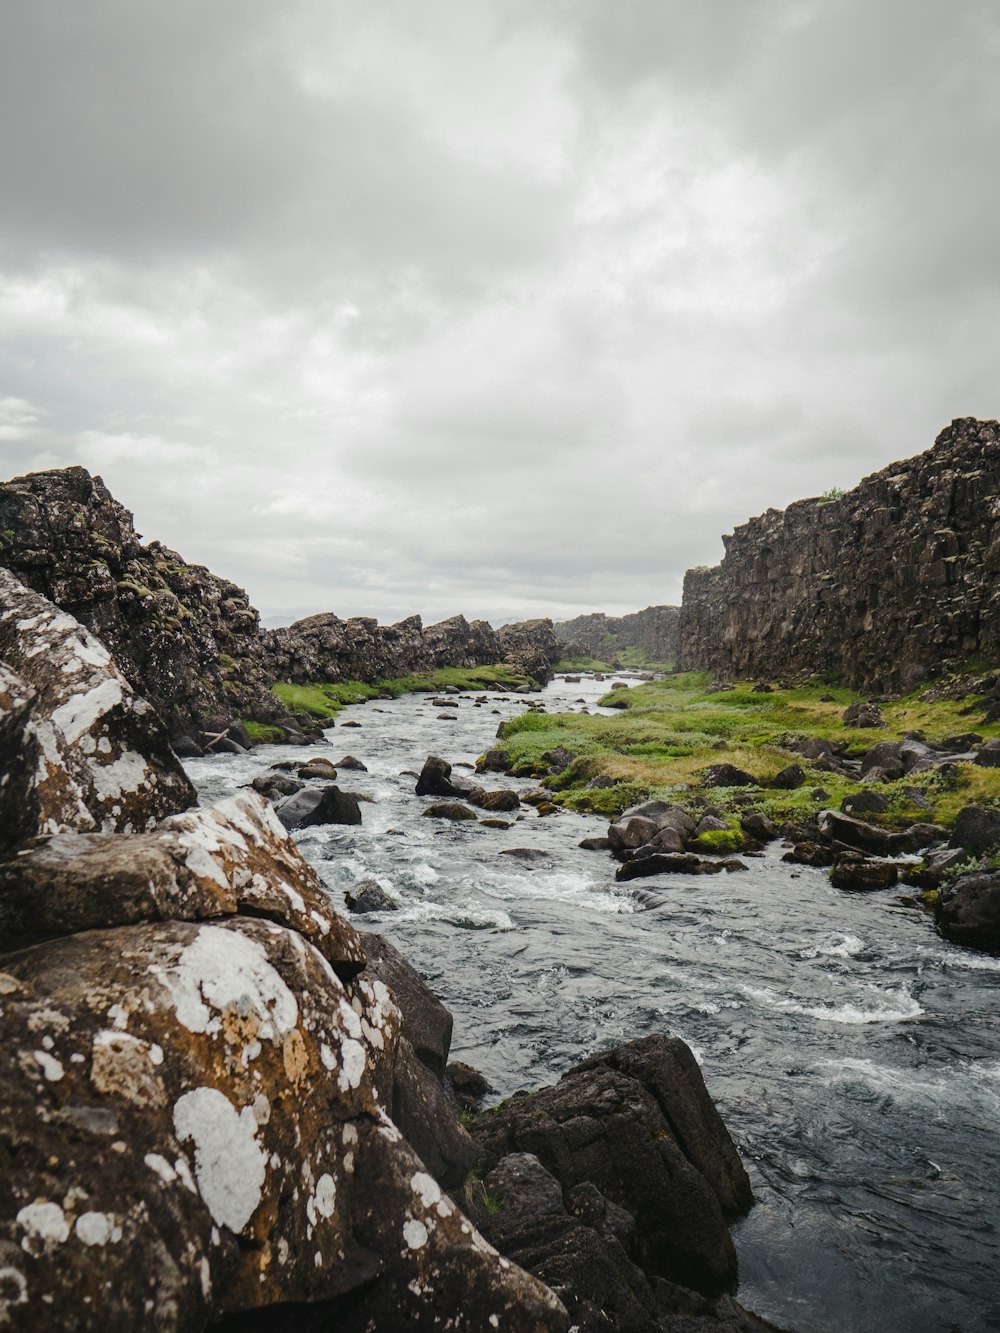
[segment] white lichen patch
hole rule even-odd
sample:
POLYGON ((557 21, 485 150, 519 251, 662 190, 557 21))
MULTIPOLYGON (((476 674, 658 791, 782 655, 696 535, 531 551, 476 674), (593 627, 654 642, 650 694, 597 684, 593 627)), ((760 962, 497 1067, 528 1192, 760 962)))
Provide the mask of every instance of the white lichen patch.
POLYGON ((40 1066, 47 1080, 52 1081, 60 1081, 64 1075, 64 1067, 60 1061, 43 1050, 37 1050, 33 1053, 35 1059, 40 1066))
POLYGON ((74 744, 104 716, 123 702, 127 687, 118 675, 109 675, 101 679, 91 690, 81 693, 73 693, 67 701, 52 711, 51 720, 70 745, 74 744))
POLYGON ((53 1201, 38 1201, 20 1208, 15 1220, 27 1231, 26 1241, 22 1243, 25 1249, 29 1249, 28 1240, 37 1240, 45 1244, 56 1244, 65 1242, 71 1233, 62 1207, 53 1201))
POLYGON ((112 1216, 100 1211, 87 1211, 78 1217, 74 1229, 76 1235, 85 1246, 102 1246, 120 1241, 123 1232, 112 1216))
POLYGON ((298 1005, 294 995, 269 961, 262 944, 235 931, 207 925, 201 927, 195 940, 185 948, 171 967, 150 969, 166 986, 170 992, 178 1019, 189 1031, 214 1035, 220 1031, 222 1013, 228 1009, 252 1015, 258 1020, 257 1035, 263 1039, 280 1040, 295 1027, 298 1017, 298 1005))
POLYGON ((338 1077, 338 1087, 343 1092, 358 1088, 366 1068, 366 1053, 361 1043, 352 1039, 345 1039, 341 1046, 341 1071, 338 1077))
POLYGON ((412 1191, 419 1197, 424 1209, 429 1208, 441 1201, 442 1195, 440 1188, 436 1181, 427 1172, 417 1172, 412 1177, 410 1183, 412 1191))
POLYGON ((328 1218, 332 1216, 335 1208, 336 1200, 336 1185, 330 1173, 323 1173, 316 1184, 314 1199, 316 1210, 321 1217, 328 1218))
POLYGON ((180 1141, 193 1140, 195 1151, 195 1174, 201 1195, 215 1222, 237 1233, 242 1231, 259 1205, 267 1167, 266 1158, 256 1138, 257 1123, 250 1106, 239 1113, 226 1096, 215 1088, 201 1087, 183 1095, 175 1105, 173 1116, 175 1130, 180 1141))
POLYGON ((162 1155, 154 1153, 145 1154, 144 1163, 166 1184, 171 1184, 178 1180, 176 1171, 162 1155))
POLYGON ((404 1240, 409 1250, 417 1250, 426 1245, 428 1238, 428 1230, 425 1224, 418 1219, 410 1219, 404 1224, 403 1231, 404 1240))

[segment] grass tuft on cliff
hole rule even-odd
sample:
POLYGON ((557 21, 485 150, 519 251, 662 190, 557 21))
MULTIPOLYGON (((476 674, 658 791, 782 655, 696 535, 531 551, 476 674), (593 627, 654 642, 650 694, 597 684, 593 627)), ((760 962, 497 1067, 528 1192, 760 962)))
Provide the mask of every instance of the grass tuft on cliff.
POLYGON ((450 667, 393 678, 381 679, 372 684, 353 681, 303 684, 277 683, 271 689, 290 712, 307 714, 320 720, 332 718, 346 706, 378 698, 394 698, 410 692, 438 692, 451 685, 469 694, 486 690, 509 691, 531 683, 527 677, 502 664, 468 669, 450 667))
MULTIPOLYGON (((683 673, 603 696, 602 705, 626 703, 615 716, 529 713, 502 724, 499 745, 522 771, 538 776, 560 804, 612 817, 639 801, 653 796, 678 801, 703 793, 719 808, 735 814, 743 803, 745 788, 702 788, 702 771, 712 764, 729 763, 752 774, 762 785, 754 794, 753 806, 778 822, 802 820, 825 807, 837 805, 860 785, 856 778, 813 769, 790 746, 796 740, 811 737, 849 743, 849 754, 857 758, 880 740, 900 740, 905 732, 920 731, 931 741, 973 730, 987 738, 1000 736, 1000 724, 980 722, 969 700, 937 700, 920 690, 882 707, 885 727, 858 729, 844 727, 843 710, 858 697, 853 691, 820 683, 758 694, 748 682, 726 691, 711 693, 708 674, 683 673), (799 763, 806 772, 806 784, 790 792, 767 787, 769 780, 790 763, 799 763), (563 746, 578 756, 562 774, 547 776, 543 752, 563 746), (617 785, 592 789, 587 783, 598 777, 611 778, 617 785)), ((951 776, 936 770, 876 786, 890 801, 890 811, 875 820, 893 828, 930 821, 949 825, 961 807, 971 803, 1000 804, 1000 770, 961 763, 951 776)))

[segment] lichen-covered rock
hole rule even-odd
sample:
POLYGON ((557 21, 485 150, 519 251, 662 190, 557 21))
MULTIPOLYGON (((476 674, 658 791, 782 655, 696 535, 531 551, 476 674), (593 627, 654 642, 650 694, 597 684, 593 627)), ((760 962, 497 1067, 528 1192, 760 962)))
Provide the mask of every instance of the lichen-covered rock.
MULTIPOLYGON (((134 831, 149 828, 160 819, 196 803, 195 793, 167 741, 165 730, 149 704, 134 693, 102 644, 74 619, 0 568, 0 657, 10 669, 0 706, 3 710, 8 748, 19 732, 18 752, 7 774, 23 803, 15 832, 45 834, 66 830, 134 831)), ((13 846, 15 840, 5 828, 0 846, 13 846)))
POLYGON ((0 1056, 7 1107, 0 1129, 0 1244, 10 1282, 3 1290, 22 1325, 40 1327, 198 1329, 220 1313, 288 1302, 325 1302, 338 1327, 359 1328, 394 1309, 417 1328, 438 1327, 444 1304, 457 1311, 455 1328, 483 1329, 494 1312, 507 1329, 564 1329, 566 1318, 552 1294, 524 1274, 502 1265, 441 1190, 383 1112, 377 1087, 396 1048, 399 1017, 383 984, 359 978, 345 986, 319 952, 295 932, 270 922, 235 918, 215 923, 170 922, 91 933, 47 943, 3 959, 0 1056))
POLYGON ((717 568, 692 570, 686 575, 679 626, 678 664, 681 670, 702 669, 733 678, 839 677, 851 688, 879 693, 909 688, 946 670, 962 670, 973 655, 991 663, 1000 662, 1000 548, 996 497, 1000 488, 1000 423, 969 418, 952 421, 928 451, 869 476, 840 498, 803 500, 782 511, 771 509, 724 537, 725 557, 717 568))
POLYGON ((375 932, 366 932, 363 938, 367 960, 367 975, 380 979, 393 995, 402 1015, 402 1034, 411 1044, 418 1057, 440 1080, 444 1078, 453 1031, 453 1017, 415 969, 388 940, 375 932))
POLYGON ((0 954, 64 935, 122 925, 169 920, 196 920, 242 914, 264 917, 294 929, 312 942, 345 980, 366 966, 361 936, 332 909, 319 877, 303 858, 264 800, 248 791, 206 809, 195 809, 166 819, 152 832, 131 835, 62 833, 36 840, 14 857, 0 861, 0 954))

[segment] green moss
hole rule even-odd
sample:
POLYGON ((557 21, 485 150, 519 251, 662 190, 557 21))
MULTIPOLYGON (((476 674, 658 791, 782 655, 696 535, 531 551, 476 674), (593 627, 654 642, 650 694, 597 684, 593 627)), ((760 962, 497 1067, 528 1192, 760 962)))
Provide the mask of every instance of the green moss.
POLYGON ((253 744, 281 743, 285 739, 285 734, 281 728, 241 718, 241 724, 245 729, 253 744))
POLYGON ((745 839, 740 831, 733 829, 726 830, 712 830, 704 832, 694 839, 692 845, 693 849, 718 854, 724 854, 739 851, 745 846, 745 839))

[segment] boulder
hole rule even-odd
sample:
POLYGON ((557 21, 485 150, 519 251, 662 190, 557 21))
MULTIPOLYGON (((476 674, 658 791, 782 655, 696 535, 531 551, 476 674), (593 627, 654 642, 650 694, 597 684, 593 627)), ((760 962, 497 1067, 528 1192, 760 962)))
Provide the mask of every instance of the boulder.
POLYGON ((481 1104, 486 1095, 494 1089, 481 1072, 464 1061, 450 1061, 446 1069, 446 1086, 450 1088, 458 1105, 465 1110, 472 1110, 481 1104))
POLYGON ((986 767, 995 767, 1000 766, 1000 739, 992 739, 982 745, 975 757, 975 764, 986 767))
POLYGON ((369 878, 358 883, 353 890, 345 892, 345 901, 349 910, 357 914, 364 914, 380 911, 398 911, 398 905, 386 892, 377 881, 369 878))
POLYGON ((773 788, 781 790, 795 790, 806 782, 806 776, 800 765, 793 763, 780 770, 770 781, 768 785, 773 788))
POLYGON ((475 821, 477 817, 475 811, 458 801, 444 801, 433 804, 422 811, 422 815, 426 817, 439 818, 454 821, 475 821))
POLYGON ((365 764, 352 755, 347 755, 335 762, 334 767, 345 771, 358 771, 367 772, 368 770, 365 764))
POLYGON ((400 1038, 393 1065, 391 1089, 386 1108, 393 1122, 439 1185, 448 1190, 459 1188, 476 1161, 477 1148, 469 1133, 462 1124, 441 1080, 416 1056, 408 1040, 400 1038))
POLYGON ((510 857, 529 868, 543 868, 551 864, 552 858, 549 852, 539 849, 517 847, 504 849, 498 855, 510 857))
POLYGON ((758 786, 758 780, 751 774, 729 763, 724 763, 710 766, 702 771, 702 782, 704 786, 712 788, 721 787, 758 786))
POLYGON ((321 788, 309 788, 288 796, 279 802, 275 809, 278 818, 287 829, 292 830, 311 826, 332 824, 351 825, 360 825, 362 821, 361 810, 355 794, 341 791, 336 785, 328 785, 321 788))
POLYGON ((505 751, 495 748, 487 751, 478 760, 476 766, 476 772, 508 772, 509 758, 505 751))
POLYGON ((818 823, 821 834, 829 840, 847 847, 877 856, 886 856, 901 852, 908 852, 916 850, 914 839, 906 833, 893 833, 836 811, 824 810, 819 814, 818 823))
POLYGON ((547 1288, 513 1267, 504 1269, 439 1187, 385 1114, 376 1093, 397 1053, 399 1017, 383 985, 357 978, 349 991, 299 934, 267 921, 236 918, 212 924, 176 921, 76 935, 6 958, 0 1058, 6 1109, 0 1128, 0 1155, 10 1165, 0 1177, 0 1228, 16 1321, 30 1327, 90 1327, 139 1328, 149 1326, 194 1330, 227 1313, 317 1303, 337 1327, 440 1327, 444 1302, 467 1333, 487 1327, 494 1312, 510 1327, 566 1330, 566 1314, 547 1288))
MULTIPOLYGON (((587 1061, 569 1071, 558 1083, 530 1096, 518 1096, 480 1118, 475 1128, 484 1167, 491 1169, 511 1153, 532 1153, 566 1192, 587 1183, 635 1219, 635 1258, 647 1272, 712 1295, 735 1286, 736 1260, 725 1219, 746 1212, 752 1201, 749 1184, 735 1149, 704 1087, 697 1064, 687 1047, 675 1037, 651 1036, 587 1061)), ((539 1181, 554 1205, 555 1194, 539 1181)))
POLYGON ((861 772, 863 776, 876 769, 893 779, 902 776, 905 770, 902 755, 902 743, 895 741, 882 741, 869 749, 861 759, 861 772))
POLYGON ((827 867, 832 865, 836 856, 831 848, 808 841, 796 842, 791 850, 782 856, 782 861, 797 864, 802 864, 815 867, 827 867))
POLYGON ((614 822, 610 825, 607 834, 609 845, 614 855, 619 856, 628 851, 633 850, 650 842, 658 832, 658 825, 654 820, 641 816, 634 816, 614 822))
POLYGON ((520 799, 515 791, 499 789, 497 790, 484 792, 473 801, 478 808, 491 811, 515 811, 519 809, 520 799))
POLYGON ((956 818, 949 846, 964 848, 970 856, 980 856, 1000 845, 1000 810, 979 805, 969 805, 961 809, 956 818))
POLYGON ((467 800, 480 793, 480 789, 464 779, 452 779, 452 765, 447 761, 436 756, 429 756, 425 761, 417 782, 415 790, 418 796, 428 795, 458 798, 467 800))
POLYGON ((304 789, 304 782, 280 773, 267 773, 255 777, 251 784, 252 788, 269 800, 276 801, 283 797, 292 795, 304 789))
POLYGON ((321 757, 313 757, 303 766, 297 770, 297 776, 301 779, 322 778, 333 781, 337 776, 337 771, 335 767, 328 759, 321 757))
POLYGON ((0 741, 12 760, 7 779, 19 807, 12 824, 0 831, 0 848, 14 846, 20 837, 68 830, 132 832, 152 827, 159 819, 196 804, 196 794, 169 744, 166 731, 148 703, 135 694, 103 645, 82 625, 0 567, 0 659, 8 668, 0 684, 0 741))
POLYGON ((382 935, 371 932, 364 935, 364 948, 368 961, 366 974, 381 980, 391 993, 402 1016, 402 1035, 408 1040, 417 1056, 439 1080, 444 1077, 453 1029, 453 1019, 449 1012, 412 966, 382 935))
POLYGON ((778 837, 778 831, 773 822, 762 813, 754 811, 742 816, 740 820, 741 831, 748 837, 759 843, 767 843, 774 840, 778 837))
POLYGON ((564 747, 560 746, 545 752, 541 755, 542 762, 548 764, 552 773, 562 773, 576 757, 576 753, 564 747))
POLYGON ((848 706, 843 715, 843 723, 846 727, 861 728, 882 728, 885 724, 884 716, 877 704, 861 701, 857 701, 848 706))
POLYGON ((857 853, 845 853, 838 855, 830 872, 830 880, 834 887, 851 891, 869 891, 890 888, 898 882, 899 869, 896 863, 863 856, 857 853))
POLYGON ((960 875, 942 885, 936 907, 937 923, 943 935, 957 943, 978 949, 1000 952, 1000 871, 992 870, 960 875))
POLYGON ((611 846, 609 837, 589 837, 581 840, 578 845, 582 849, 590 851, 609 851, 611 846))
POLYGON ((722 860, 705 861, 693 853, 665 853, 655 852, 645 857, 630 860, 617 869, 615 879, 620 882, 662 874, 709 874, 716 873, 724 868, 725 864, 722 860))
POLYGON ((853 793, 843 798, 840 809, 843 813, 854 816, 866 814, 880 814, 888 811, 890 804, 889 798, 875 791, 866 790, 853 793))

